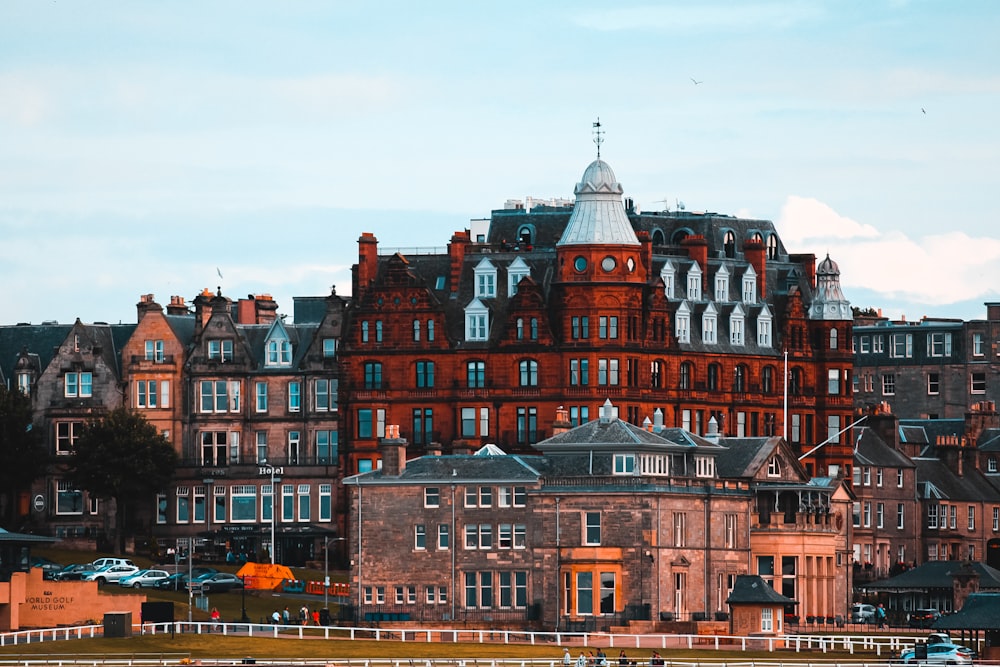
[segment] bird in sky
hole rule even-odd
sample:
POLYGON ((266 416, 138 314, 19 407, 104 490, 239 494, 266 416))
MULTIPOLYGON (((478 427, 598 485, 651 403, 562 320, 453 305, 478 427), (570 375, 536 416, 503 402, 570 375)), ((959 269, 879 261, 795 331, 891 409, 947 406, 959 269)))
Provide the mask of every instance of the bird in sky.
POLYGON ((922 113, 926 115, 926 110, 923 108, 921 108, 922 113))
POLYGON ((702 81, 699 81, 691 77, 691 81, 696 85, 698 85, 702 83, 702 81))
POLYGON ((223 277, 223 276, 220 269, 217 266, 217 273, 220 279, 223 277))

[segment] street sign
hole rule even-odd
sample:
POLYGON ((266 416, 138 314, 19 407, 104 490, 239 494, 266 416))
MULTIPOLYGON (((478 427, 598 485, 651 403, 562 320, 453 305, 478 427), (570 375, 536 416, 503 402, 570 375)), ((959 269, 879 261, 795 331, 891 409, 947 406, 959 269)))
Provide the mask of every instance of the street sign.
POLYGON ((44 511, 46 503, 45 498, 42 494, 36 494, 33 499, 33 508, 36 512, 40 512, 44 511))

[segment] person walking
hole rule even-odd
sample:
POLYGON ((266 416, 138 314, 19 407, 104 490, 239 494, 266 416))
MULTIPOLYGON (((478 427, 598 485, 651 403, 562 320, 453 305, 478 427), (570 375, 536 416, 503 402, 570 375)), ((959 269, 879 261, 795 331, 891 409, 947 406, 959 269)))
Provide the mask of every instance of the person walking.
POLYGON ((277 609, 275 608, 271 616, 273 623, 277 625, 281 623, 281 615, 277 609))
POLYGON ((619 667, 625 667, 629 664, 629 660, 623 648, 618 656, 619 667))
POLYGON ((564 648, 564 652, 563 656, 562 663, 564 667, 570 667, 572 663, 572 659, 568 648, 564 648))
POLYGON ((286 605, 282 612, 282 621, 284 625, 290 625, 290 613, 289 609, 286 605))
POLYGON ((309 621, 309 611, 307 605, 303 604, 299 611, 299 621, 302 626, 307 626, 309 621))
POLYGON ((880 629, 885 626, 886 618, 886 612, 884 606, 880 603, 876 609, 877 625, 880 629))
POLYGON ((219 624, 221 620, 221 615, 217 607, 213 607, 211 611, 210 617, 212 624, 212 631, 218 632, 220 628, 219 624))
POLYGON ((587 659, 585 654, 581 651, 575 663, 575 667, 587 667, 587 659))

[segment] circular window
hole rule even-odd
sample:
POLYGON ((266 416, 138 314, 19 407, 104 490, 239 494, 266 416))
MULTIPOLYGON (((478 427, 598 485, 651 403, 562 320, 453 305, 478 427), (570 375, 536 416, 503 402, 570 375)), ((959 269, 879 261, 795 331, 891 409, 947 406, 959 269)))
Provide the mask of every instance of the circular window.
POLYGON ((627 260, 626 264, 629 272, 630 272, 634 271, 635 267, 635 260, 631 257, 630 256, 627 260))
POLYGON ((574 267, 576 271, 580 272, 584 271, 587 267, 587 260, 583 256, 579 256, 574 259, 574 267))
POLYGON ((601 266, 604 271, 609 272, 613 271, 616 267, 617 263, 614 257, 608 256, 602 260, 601 266))

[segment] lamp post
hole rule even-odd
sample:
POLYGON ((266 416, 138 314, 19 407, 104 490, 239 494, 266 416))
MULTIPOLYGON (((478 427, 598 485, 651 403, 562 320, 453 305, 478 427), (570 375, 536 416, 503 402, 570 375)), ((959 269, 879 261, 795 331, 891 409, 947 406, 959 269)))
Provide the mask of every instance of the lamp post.
POLYGON ((330 584, 328 556, 329 542, 344 541, 347 539, 343 537, 337 537, 333 538, 327 537, 324 542, 324 571, 325 575, 324 584, 324 608, 328 610, 328 591, 330 584))
POLYGON ((214 478, 206 478, 202 480, 205 487, 205 507, 206 521, 208 537, 208 548, 206 548, 206 557, 214 546, 214 539, 211 533, 212 512, 214 511, 214 503, 213 490, 214 478))
POLYGON ((273 566, 276 562, 276 525, 278 509, 279 497, 277 486, 281 481, 280 477, 276 477, 277 469, 273 466, 270 467, 271 483, 271 501, 272 505, 270 557, 270 561, 273 566))

